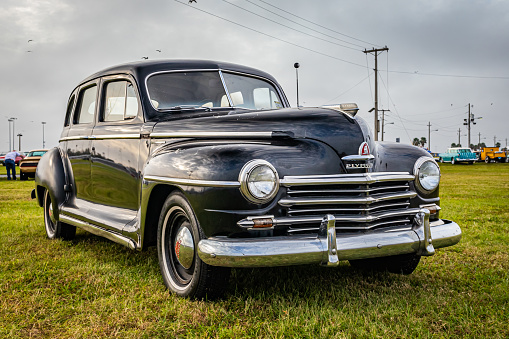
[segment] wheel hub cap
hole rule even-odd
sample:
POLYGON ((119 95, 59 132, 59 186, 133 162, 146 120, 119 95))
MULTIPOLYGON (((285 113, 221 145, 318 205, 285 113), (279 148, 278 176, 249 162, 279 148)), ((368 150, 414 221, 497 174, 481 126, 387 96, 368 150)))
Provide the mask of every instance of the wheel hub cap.
POLYGON ((189 229, 185 226, 181 226, 181 227, 177 233, 175 240, 174 248, 176 257, 178 261, 185 269, 189 269, 192 266, 194 258, 194 243, 192 235, 189 229))

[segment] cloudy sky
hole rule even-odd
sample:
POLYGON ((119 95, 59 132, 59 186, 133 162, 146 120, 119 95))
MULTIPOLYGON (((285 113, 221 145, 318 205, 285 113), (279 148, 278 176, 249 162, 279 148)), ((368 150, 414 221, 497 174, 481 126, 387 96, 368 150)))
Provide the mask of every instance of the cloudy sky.
POLYGON ((509 103, 509 1, 499 0, 356 0, 324 0, 320 1, 286 0, 199 0, 190 4, 185 0, 89 0, 85 1, 41 0, 0 0, 0 150, 7 151, 9 147, 9 118, 15 117, 15 134, 22 133, 22 151, 42 147, 42 121, 46 122, 45 129, 46 147, 57 146, 69 94, 79 81, 98 70, 117 64, 139 60, 180 58, 217 60, 241 64, 261 69, 275 76, 283 87, 292 105, 296 105, 295 62, 299 62, 299 96, 301 105, 310 106, 356 101, 360 108, 359 115, 373 126, 373 113, 368 112, 374 105, 374 56, 362 51, 387 46, 390 50, 379 54, 379 108, 390 110, 386 113, 385 140, 409 143, 416 137, 428 137, 428 123, 431 123, 431 151, 442 151, 453 142, 458 142, 458 128, 461 141, 466 146, 468 132, 463 124, 470 102, 475 117, 483 117, 471 129, 471 143, 477 143, 479 139, 489 145, 496 139, 504 146, 509 135, 507 107, 509 103))

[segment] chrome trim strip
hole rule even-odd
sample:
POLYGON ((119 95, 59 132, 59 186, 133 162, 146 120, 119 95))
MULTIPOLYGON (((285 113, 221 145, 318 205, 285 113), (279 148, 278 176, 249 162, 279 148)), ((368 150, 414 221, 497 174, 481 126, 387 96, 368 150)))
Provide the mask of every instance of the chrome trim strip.
POLYGON ((387 194, 374 197, 370 196, 362 197, 336 198, 285 198, 278 201, 278 204, 284 207, 287 207, 303 205, 331 204, 370 204, 389 200, 409 198, 413 198, 418 194, 415 192, 404 192, 402 193, 387 194))
POLYGON ((95 141, 96 140, 116 139, 139 139, 141 138, 141 134, 137 133, 138 134, 124 134, 104 135, 92 135, 95 141))
POLYGON ((70 216, 65 214, 61 212, 59 217, 59 221, 67 223, 73 225, 91 233, 108 239, 133 249, 137 248, 136 244, 133 240, 126 237, 120 234, 114 233, 110 231, 101 228, 88 222, 83 221, 70 216))
POLYGON ((368 212, 375 211, 381 209, 390 209, 388 208, 396 209, 407 208, 410 204, 409 202, 401 202, 403 203, 387 204, 372 207, 356 208, 321 208, 313 209, 309 208, 305 209, 289 209, 288 214, 312 213, 319 213, 324 214, 322 213, 345 212, 368 212))
POLYGON ((325 194, 336 193, 370 193, 385 190, 409 189, 409 185, 407 183, 406 185, 390 186, 386 186, 364 189, 334 189, 312 190, 313 189, 305 190, 300 190, 288 189, 288 194, 292 195, 295 194, 323 193, 325 194))
POLYGON ((392 181, 411 181, 415 179, 415 176, 405 172, 381 172, 379 173, 369 173, 347 174, 304 176, 286 176, 280 180, 281 185, 287 187, 295 186, 316 185, 352 184, 369 184, 392 181))
POLYGON ((199 131, 195 131, 193 132, 171 132, 173 133, 158 132, 150 133, 150 138, 272 138, 273 131, 267 132, 231 132, 221 131, 217 132, 199 131))
MULTIPOLYGON (((401 219, 397 220, 392 220, 381 222, 374 224, 369 225, 371 226, 341 226, 343 225, 338 226, 337 230, 346 231, 363 231, 375 229, 381 226, 388 226, 407 225, 411 225, 409 219, 401 219)), ((294 228, 290 227, 287 231, 289 233, 301 233, 305 231, 310 232, 317 232, 318 228, 309 227, 303 228, 294 228)))
POLYGON ((213 187, 224 187, 237 188, 241 186, 239 182, 233 181, 213 181, 197 179, 188 179, 172 178, 157 176, 148 175, 144 176, 144 180, 160 182, 181 185, 190 186, 213 187))
POLYGON ((370 154, 371 155, 348 155, 341 158, 342 161, 365 161, 374 160, 375 157, 374 156, 370 154))
MULTIPOLYGON (((198 245, 198 255, 206 263, 214 266, 237 267, 256 267, 283 266, 295 264, 319 264, 326 261, 328 253, 327 238, 323 237, 315 237, 307 235, 293 235, 291 236, 282 236, 255 238, 237 238, 215 237, 201 240, 198 245)), ((420 249, 422 239, 414 230, 393 228, 388 230, 376 230, 359 233, 337 233, 336 243, 338 260, 347 260, 379 257, 410 253, 415 253, 420 249)), ((430 227, 431 237, 436 248, 452 246, 459 242, 461 238, 461 229, 456 223, 448 221, 441 225, 430 227)))
MULTIPOLYGON (((418 208, 393 211, 384 212, 377 214, 364 216, 354 215, 334 215, 336 223, 341 222, 364 223, 377 221, 385 218, 406 216, 407 215, 414 216, 422 210, 418 208)), ((317 228, 324 217, 316 216, 301 217, 287 217, 273 218, 273 226, 291 226, 297 224, 304 224, 317 223, 317 228)), ((254 223, 253 219, 258 217, 248 217, 237 222, 238 225, 244 227, 252 227, 254 223)), ((369 229, 365 227, 364 229, 369 229)))
POLYGON ((140 139, 142 135, 138 134, 114 134, 112 135, 100 135, 80 136, 76 136, 66 137, 59 139, 59 142, 75 140, 96 140, 117 139, 140 139))
POLYGON ((88 136, 72 136, 70 137, 64 137, 59 139, 59 142, 74 140, 87 140, 91 138, 88 136))

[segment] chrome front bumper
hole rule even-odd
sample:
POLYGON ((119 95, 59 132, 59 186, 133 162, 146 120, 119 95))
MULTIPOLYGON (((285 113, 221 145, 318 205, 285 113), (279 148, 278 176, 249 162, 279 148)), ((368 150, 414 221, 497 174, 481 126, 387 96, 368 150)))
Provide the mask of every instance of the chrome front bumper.
POLYGON ((282 266, 304 264, 318 264, 330 266, 338 265, 341 260, 361 259, 396 255, 410 253, 426 256, 433 255, 436 248, 448 247, 458 243, 461 238, 461 230, 457 223, 446 220, 440 220, 430 223, 428 209, 421 209, 414 219, 413 226, 405 228, 397 227, 362 232, 342 233, 336 234, 335 219, 333 215, 325 215, 318 236, 302 235, 282 236, 255 238, 238 238, 214 237, 202 240, 198 243, 198 252, 200 259, 209 265, 231 267, 259 267, 282 266))

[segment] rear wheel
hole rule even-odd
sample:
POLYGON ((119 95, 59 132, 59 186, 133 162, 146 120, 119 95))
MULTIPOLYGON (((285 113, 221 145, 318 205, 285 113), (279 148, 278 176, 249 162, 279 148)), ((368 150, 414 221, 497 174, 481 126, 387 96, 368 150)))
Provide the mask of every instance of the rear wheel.
POLYGON ((485 158, 485 163, 490 163, 490 159, 487 155, 485 158))
POLYGON ((44 220, 47 237, 50 239, 54 239, 61 238, 65 240, 70 240, 74 239, 76 232, 76 227, 56 220, 54 216, 52 200, 48 190, 46 188, 44 195, 44 202, 43 206, 44 210, 44 220))
POLYGON ((221 296, 229 280, 230 268, 210 266, 203 262, 197 254, 197 248, 199 241, 205 237, 191 206, 185 197, 180 193, 173 193, 166 200, 161 211, 158 228, 157 245, 159 263, 164 282, 168 289, 179 296, 200 299, 206 298, 211 299, 221 296))
POLYGON ((411 253, 412 254, 407 254, 385 257, 365 259, 353 260, 349 261, 352 267, 363 270, 374 271, 380 272, 381 271, 387 271, 391 273, 395 273, 399 274, 408 275, 414 271, 418 265, 421 257, 415 254, 411 253))
POLYGON ((444 162, 443 158, 439 158, 439 162, 441 163, 445 163, 444 162))
POLYGON ((455 158, 453 158, 455 157, 451 158, 451 164, 454 165, 455 163, 455 158))

